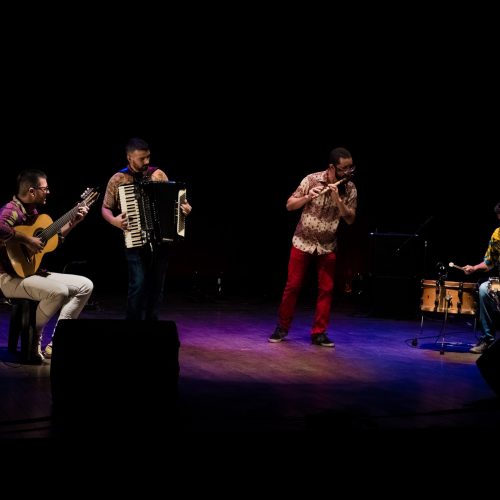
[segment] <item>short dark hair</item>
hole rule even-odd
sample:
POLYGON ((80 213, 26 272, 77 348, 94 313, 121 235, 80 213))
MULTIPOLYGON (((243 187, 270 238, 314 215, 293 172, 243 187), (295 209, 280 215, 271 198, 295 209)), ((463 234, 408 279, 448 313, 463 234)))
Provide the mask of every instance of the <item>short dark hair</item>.
POLYGON ((137 150, 146 151, 150 150, 148 143, 142 139, 136 137, 134 138, 129 139, 126 145, 126 153, 128 154, 133 152, 137 150))
POLYGON ((31 187, 36 187, 38 184, 40 178, 46 179, 47 178, 46 174, 42 171, 37 169, 27 169, 19 173, 17 177, 17 195, 25 195, 31 187))
POLYGON ((496 204, 494 208, 494 210, 497 215, 500 214, 500 202, 496 204))
POLYGON ((334 149, 330 152, 329 158, 329 162, 335 166, 339 165, 341 157, 342 158, 352 158, 351 154, 348 150, 344 148, 339 147, 334 149))

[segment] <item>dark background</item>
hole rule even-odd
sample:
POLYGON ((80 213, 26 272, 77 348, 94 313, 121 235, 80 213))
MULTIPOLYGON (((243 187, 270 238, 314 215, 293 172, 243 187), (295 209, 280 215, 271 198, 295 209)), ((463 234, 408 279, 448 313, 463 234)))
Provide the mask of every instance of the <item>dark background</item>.
MULTIPOLYGON (((361 33, 354 17, 320 18, 313 24, 299 12, 269 13, 265 16, 234 15, 233 23, 209 22, 201 12, 180 18, 172 14, 160 23, 152 12, 141 10, 133 15, 119 12, 100 17, 84 12, 78 26, 68 23, 55 30, 42 30, 34 15, 22 30, 30 35, 29 51, 15 37, 8 38, 4 58, 1 200, 7 201, 14 192, 16 175, 21 169, 35 167, 46 171, 51 190, 46 210, 54 220, 72 207, 87 186, 100 186, 103 191, 110 176, 125 165, 124 145, 129 137, 138 136, 150 142, 153 164, 165 170, 170 179, 186 182, 193 213, 187 220, 186 240, 174 248, 169 274, 171 289, 191 289, 195 272, 209 294, 215 289, 217 276, 222 272, 227 293, 278 296, 284 284, 291 237, 301 211, 286 212, 285 201, 306 174, 326 169, 329 151, 339 145, 351 150, 357 169, 355 177, 359 197, 358 218, 354 226, 341 228, 339 256, 339 287, 356 275, 370 273, 376 265, 383 264, 383 273, 406 274, 405 267, 425 278, 434 278, 437 261, 475 264, 482 259, 492 230, 499 225, 492 208, 500 200, 498 159, 498 92, 492 36, 484 17, 479 31, 468 13, 460 19, 408 14, 396 26, 378 23, 361 33), (404 236, 370 237, 370 233, 420 234, 408 242, 404 236), (141 33, 141 21, 145 19, 150 23, 141 33)), ((101 198, 89 215, 60 248, 43 258, 46 266, 58 270, 72 262, 84 261, 81 271, 96 281, 96 291, 124 291, 126 280, 122 235, 100 216, 101 198)), ((451 278, 461 279, 464 274, 450 274, 451 278)))

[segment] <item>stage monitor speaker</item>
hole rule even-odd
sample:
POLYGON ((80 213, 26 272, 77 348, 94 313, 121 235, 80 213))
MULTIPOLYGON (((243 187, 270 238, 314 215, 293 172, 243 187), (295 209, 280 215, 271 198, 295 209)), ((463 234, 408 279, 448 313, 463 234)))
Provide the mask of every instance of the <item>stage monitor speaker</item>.
POLYGON ((492 343, 486 351, 477 359, 476 364, 482 376, 499 397, 500 395, 500 340, 497 340, 492 343))
POLYGON ((371 274, 381 276, 415 277, 421 274, 424 261, 424 246, 420 237, 416 234, 394 233, 370 233, 369 258, 369 265, 371 274))
POLYGON ((419 284, 415 278, 408 277, 388 276, 373 276, 371 280, 371 296, 372 314, 375 316, 396 318, 401 319, 415 317, 418 311, 418 295, 420 291, 419 284))
POLYGON ((85 430, 93 435, 101 433, 108 435, 115 433, 134 435, 154 431, 175 417, 176 410, 179 369, 178 353, 180 345, 176 324, 172 321, 137 321, 106 319, 59 320, 53 338, 53 349, 50 374, 55 432, 85 434, 85 430))

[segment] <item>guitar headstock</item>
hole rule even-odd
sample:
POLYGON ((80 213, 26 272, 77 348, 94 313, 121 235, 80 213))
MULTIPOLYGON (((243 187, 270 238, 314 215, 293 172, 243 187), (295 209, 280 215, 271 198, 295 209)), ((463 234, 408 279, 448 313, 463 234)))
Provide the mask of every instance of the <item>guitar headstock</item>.
POLYGON ((82 193, 81 197, 82 201, 81 203, 89 207, 98 199, 100 194, 99 192, 99 188, 88 188, 82 193))

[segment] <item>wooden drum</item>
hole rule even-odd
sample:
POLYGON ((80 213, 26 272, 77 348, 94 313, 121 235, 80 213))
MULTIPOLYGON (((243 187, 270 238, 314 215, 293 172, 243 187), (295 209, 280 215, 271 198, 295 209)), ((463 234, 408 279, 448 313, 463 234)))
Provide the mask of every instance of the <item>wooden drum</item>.
POLYGON ((421 280, 422 294, 420 311, 439 312, 446 312, 454 314, 466 314, 475 315, 477 310, 476 291, 477 287, 476 283, 472 283, 434 280, 421 280))

